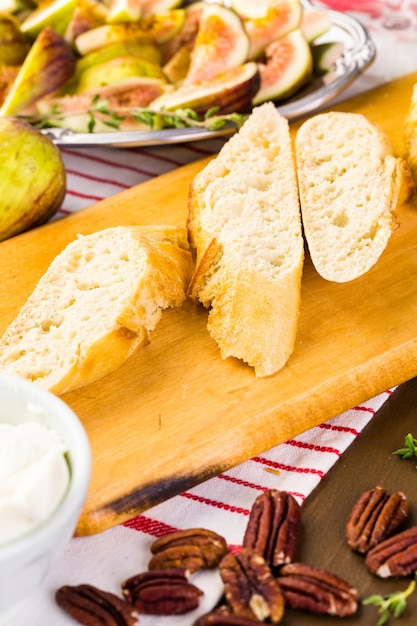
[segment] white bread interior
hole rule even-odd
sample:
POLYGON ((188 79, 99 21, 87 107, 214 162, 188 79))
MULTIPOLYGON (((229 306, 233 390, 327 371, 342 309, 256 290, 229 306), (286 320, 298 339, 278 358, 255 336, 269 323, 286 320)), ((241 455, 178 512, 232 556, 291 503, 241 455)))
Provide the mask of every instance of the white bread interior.
POLYGON ((285 365, 294 348, 299 313, 301 280, 304 254, 294 157, 287 120, 280 116, 272 103, 267 103, 254 109, 242 128, 225 144, 220 152, 193 180, 190 188, 188 225, 190 244, 196 253, 196 267, 189 289, 189 296, 209 308, 208 330, 219 346, 221 358, 236 357, 254 367, 256 376, 262 377, 273 374, 285 365))
POLYGON ((338 282, 351 281, 366 273, 376 262, 386 247, 395 225, 395 209, 412 194, 413 185, 409 169, 404 159, 394 157, 391 143, 384 132, 361 114, 334 111, 313 116, 301 125, 297 133, 295 145, 302 218, 305 236, 312 262, 320 275, 327 280, 338 282))
POLYGON ((121 226, 103 230, 86 236, 80 236, 66 247, 53 261, 18 314, 0 340, 0 371, 28 379, 48 390, 60 394, 88 384, 115 370, 140 346, 148 342, 149 336, 160 319, 163 309, 180 306, 186 298, 186 291, 192 270, 192 258, 188 246, 186 228, 121 226))

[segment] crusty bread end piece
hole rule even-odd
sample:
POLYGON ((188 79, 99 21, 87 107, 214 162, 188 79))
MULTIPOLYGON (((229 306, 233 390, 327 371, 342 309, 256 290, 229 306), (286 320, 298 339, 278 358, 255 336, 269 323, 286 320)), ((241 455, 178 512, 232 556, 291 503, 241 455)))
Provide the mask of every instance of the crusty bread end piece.
POLYGON ((391 144, 385 133, 361 114, 334 111, 316 115, 302 124, 296 136, 296 156, 303 227, 312 262, 320 275, 329 281, 342 282, 350 281, 366 273, 376 262, 386 247, 395 225, 395 209, 411 196, 414 188, 409 169, 404 159, 394 157, 391 144))
POLYGON ((179 306, 183 303, 193 266, 185 228, 159 227, 120 226, 79 237, 68 245, 53 261, 18 314, 0 340, 0 371, 27 379, 53 392, 60 394, 88 384, 115 370, 140 346, 147 343, 150 334, 158 322, 164 309, 179 306))
POLYGON ((413 89, 409 109, 405 121, 404 131, 406 152, 405 156, 411 171, 415 185, 417 185, 417 83, 413 89))
POLYGON ((280 116, 271 102, 254 109, 240 131, 225 144, 220 152, 193 180, 190 188, 188 225, 191 246, 196 252, 197 264, 189 289, 190 297, 209 308, 208 330, 219 346, 222 358, 233 356, 254 367, 256 375, 260 377, 273 374, 285 365, 294 348, 299 314, 301 279, 304 254, 295 167, 287 121, 280 116))

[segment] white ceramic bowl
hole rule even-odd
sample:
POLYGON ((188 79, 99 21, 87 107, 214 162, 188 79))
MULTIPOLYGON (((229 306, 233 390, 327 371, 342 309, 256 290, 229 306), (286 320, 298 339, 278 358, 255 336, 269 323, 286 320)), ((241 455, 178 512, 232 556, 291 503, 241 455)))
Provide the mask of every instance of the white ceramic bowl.
POLYGON ((11 619, 33 592, 37 589, 54 561, 64 550, 73 535, 89 486, 91 466, 91 454, 87 435, 80 421, 70 408, 56 396, 29 382, 0 374, 0 422, 19 423, 30 420, 38 420, 55 431, 67 447, 70 467, 70 482, 63 499, 58 507, 47 520, 22 537, 0 546, 0 624, 4 624, 11 619))

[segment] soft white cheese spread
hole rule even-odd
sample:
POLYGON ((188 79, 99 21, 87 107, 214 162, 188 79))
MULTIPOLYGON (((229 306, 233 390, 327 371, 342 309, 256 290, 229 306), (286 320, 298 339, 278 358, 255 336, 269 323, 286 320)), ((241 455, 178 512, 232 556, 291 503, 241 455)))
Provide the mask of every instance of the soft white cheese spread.
POLYGON ((69 467, 64 455, 65 447, 56 432, 35 421, 18 424, 0 423, 0 545, 6 544, 27 533, 47 519, 59 505, 68 486, 70 477, 69 467))

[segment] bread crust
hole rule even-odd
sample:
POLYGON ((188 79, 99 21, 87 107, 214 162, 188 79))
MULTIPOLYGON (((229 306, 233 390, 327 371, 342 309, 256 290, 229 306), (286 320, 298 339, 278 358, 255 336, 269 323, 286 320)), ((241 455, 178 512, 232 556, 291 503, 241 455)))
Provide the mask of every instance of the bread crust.
POLYGON ((0 340, 0 370, 6 373, 26 378, 57 394, 61 394, 89 384, 117 369, 141 346, 147 343, 165 308, 181 306, 185 299, 193 265, 185 228, 125 226, 106 229, 86 236, 80 236, 66 247, 53 261, 16 317, 11 323, 0 340))
POLYGON ((417 185, 417 84, 415 84, 413 88, 409 109, 405 120, 404 127, 405 149, 405 157, 410 168, 414 184, 417 185))
POLYGON ((222 358, 235 357, 254 367, 256 376, 260 377, 272 375, 286 364, 294 348, 299 314, 301 282, 304 253, 294 160, 287 121, 280 116, 271 102, 255 109, 241 130, 227 142, 219 154, 195 178, 190 186, 188 226, 190 244, 196 254, 196 266, 188 292, 191 298, 209 308, 208 331, 219 347, 222 358))
POLYGON ((295 143, 302 221, 311 259, 318 273, 327 280, 338 282, 351 281, 366 273, 377 261, 384 250, 396 225, 396 209, 413 193, 413 185, 408 166, 402 158, 395 157, 389 138, 380 128, 360 114, 333 111, 316 115, 302 124, 297 133, 295 143))

